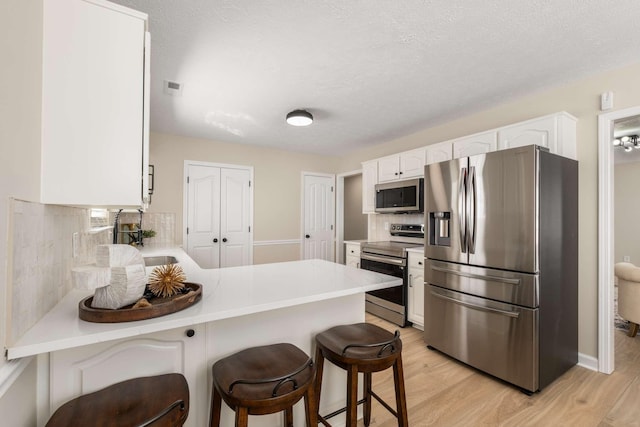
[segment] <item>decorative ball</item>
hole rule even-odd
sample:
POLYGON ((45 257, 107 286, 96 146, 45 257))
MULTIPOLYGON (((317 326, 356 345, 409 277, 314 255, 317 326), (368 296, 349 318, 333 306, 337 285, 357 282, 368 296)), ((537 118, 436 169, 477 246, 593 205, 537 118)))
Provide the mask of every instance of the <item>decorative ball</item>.
POLYGON ((159 297, 169 297, 179 293, 184 286, 183 283, 186 279, 186 276, 183 271, 182 267, 176 264, 170 264, 156 267, 149 276, 149 281, 148 288, 153 294, 159 297))

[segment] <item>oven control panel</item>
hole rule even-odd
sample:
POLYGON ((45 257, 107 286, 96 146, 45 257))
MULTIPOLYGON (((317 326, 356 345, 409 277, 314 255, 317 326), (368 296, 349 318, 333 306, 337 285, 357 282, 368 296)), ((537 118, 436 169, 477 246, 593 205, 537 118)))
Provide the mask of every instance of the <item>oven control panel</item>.
POLYGON ((424 224, 390 224, 390 234, 396 236, 424 238, 424 224))

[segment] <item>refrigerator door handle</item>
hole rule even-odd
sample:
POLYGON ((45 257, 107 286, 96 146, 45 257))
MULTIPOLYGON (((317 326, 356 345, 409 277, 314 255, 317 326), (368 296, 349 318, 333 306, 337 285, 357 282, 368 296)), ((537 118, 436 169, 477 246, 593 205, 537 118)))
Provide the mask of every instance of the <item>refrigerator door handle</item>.
POLYGON ((513 285, 520 285, 522 280, 489 275, 485 275, 470 273, 459 271, 452 269, 439 267, 435 266, 431 266, 431 270, 473 279, 478 279, 486 281, 496 282, 508 284, 513 285))
POLYGON ((459 183, 458 204, 459 235, 460 239, 461 253, 467 253, 466 218, 467 178, 467 168, 463 167, 460 171, 459 183))
POLYGON ((476 233, 476 228, 477 224, 476 215, 477 188, 476 183, 476 175, 475 166, 470 166, 467 181, 468 190, 467 191, 467 209, 466 213, 467 217, 467 235, 468 242, 467 244, 469 254, 475 254, 476 233))
POLYGON ((499 314, 500 315, 511 317, 516 319, 519 317, 519 313, 517 312, 508 311, 474 304, 458 300, 458 299, 443 295, 433 291, 430 291, 432 296, 472 309, 499 314))

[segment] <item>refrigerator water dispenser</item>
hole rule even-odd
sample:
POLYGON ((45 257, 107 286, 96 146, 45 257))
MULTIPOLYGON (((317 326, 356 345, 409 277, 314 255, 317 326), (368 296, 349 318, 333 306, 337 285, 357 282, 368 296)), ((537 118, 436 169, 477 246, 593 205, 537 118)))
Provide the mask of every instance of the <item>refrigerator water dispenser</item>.
POLYGON ((429 212, 429 244, 437 246, 450 246, 450 220, 451 212, 429 212))

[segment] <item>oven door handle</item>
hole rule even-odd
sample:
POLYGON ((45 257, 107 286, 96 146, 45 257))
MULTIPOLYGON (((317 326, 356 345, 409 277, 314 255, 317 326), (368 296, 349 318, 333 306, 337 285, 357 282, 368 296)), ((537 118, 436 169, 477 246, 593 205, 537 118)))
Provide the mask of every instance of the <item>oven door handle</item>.
POLYGON ((369 254, 361 253, 361 259, 362 259, 379 262, 387 264, 397 265, 403 267, 405 266, 405 260, 403 259, 399 259, 377 256, 369 254))
POLYGON ((472 273, 468 273, 446 268, 431 266, 431 270, 450 274, 473 279, 478 279, 486 281, 491 281, 504 283, 514 285, 520 285, 521 279, 516 279, 506 278, 497 276, 476 274, 472 273))
POLYGON ((518 318, 520 313, 510 311, 502 310, 494 308, 473 304, 440 294, 431 290, 431 295, 444 300, 469 308, 481 311, 489 312, 498 314, 514 318, 518 318))

